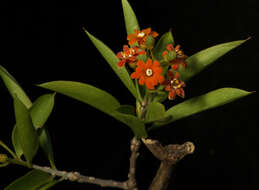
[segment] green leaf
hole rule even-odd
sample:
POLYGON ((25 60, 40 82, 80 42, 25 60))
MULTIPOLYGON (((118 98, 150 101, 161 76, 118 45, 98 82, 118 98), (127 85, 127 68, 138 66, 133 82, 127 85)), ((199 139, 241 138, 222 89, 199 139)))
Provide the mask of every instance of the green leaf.
POLYGON ((55 165, 51 139, 49 135, 48 131, 46 127, 43 127, 45 124, 54 107, 54 103, 55 93, 51 94, 46 94, 39 97, 33 104, 30 110, 30 113, 34 127, 39 130, 39 140, 40 146, 44 152, 46 156, 50 162, 52 168, 56 168, 55 165))
POLYGON ((17 130, 18 142, 20 142, 20 144, 28 164, 30 164, 33 158, 37 151, 39 143, 38 138, 37 132, 33 126, 29 111, 28 110, 25 106, 19 99, 18 97, 14 96, 14 106, 16 122, 17 130))
POLYGON ((53 94, 46 94, 39 97, 33 104, 30 110, 30 112, 33 124, 34 125, 36 129, 40 128, 44 125, 52 111, 54 106, 54 101, 55 93, 53 94))
POLYGON ((102 55, 109 64, 113 70, 124 84, 132 94, 135 98, 137 98, 137 94, 136 89, 132 80, 131 79, 127 70, 126 67, 120 67, 116 64, 120 61, 110 48, 105 45, 105 44, 85 30, 86 33, 90 39, 102 55))
POLYGON ((128 35, 134 33, 134 30, 140 30, 136 15, 135 14, 132 8, 128 2, 127 0, 122 0, 122 4, 124 16, 125 24, 127 32, 128 35))
POLYGON ((147 137, 147 133, 145 127, 144 121, 141 120, 135 116, 129 114, 125 114, 118 112, 113 112, 114 117, 131 128, 133 132, 138 138, 147 137))
POLYGON ((170 121, 157 123, 152 127, 152 129, 156 128, 159 126, 161 126, 192 115, 200 112, 226 104, 243 97, 248 95, 252 93, 253 92, 248 92, 243 90, 232 88, 221 88, 200 96, 192 98, 174 106, 166 111, 166 116, 172 116, 172 118, 170 121))
POLYGON ((27 108, 29 108, 32 104, 30 100, 18 83, 13 76, 8 73, 8 72, 4 67, 0 66, 0 76, 3 80, 4 83, 12 97, 14 97, 16 95, 26 107, 27 108))
POLYGON ((174 40, 171 30, 170 31, 162 35, 158 42, 157 43, 153 50, 153 54, 156 59, 160 61, 161 60, 163 59, 162 54, 166 49, 166 46, 169 44, 174 44, 174 40))
MULTIPOLYGON (((25 105, 27 109, 30 109, 32 105, 32 103, 31 101, 22 88, 18 83, 13 76, 10 75, 6 69, 1 66, 0 67, 0 75, 4 82, 9 92, 13 98, 16 96, 18 97, 21 102, 25 105)), ((16 153, 18 157, 21 157, 23 153, 21 146, 19 142, 19 135, 17 135, 17 131, 18 131, 16 126, 14 126, 12 133, 12 142, 16 153)), ((51 98, 49 98, 49 101, 45 101, 45 102, 48 106, 43 105, 43 107, 41 106, 35 106, 45 108, 45 113, 44 117, 43 115, 39 116, 38 115, 36 119, 34 119, 35 123, 40 122, 38 121, 42 122, 46 119, 46 114, 48 111, 46 113, 46 110, 47 106, 50 110, 51 106, 51 98)), ((48 144, 50 146, 51 144, 50 139, 46 138, 40 138, 40 145, 48 144)), ((45 153, 48 150, 44 150, 45 153)), ((34 114, 32 115, 36 115, 38 114, 34 114)), ((42 123, 41 127, 42 125, 45 123, 42 123)), ((45 129, 43 130, 48 130, 46 129, 45 129)))
POLYGON ((16 124, 13 128, 12 133, 12 143, 16 154, 19 158, 23 155, 23 151, 18 139, 19 135, 18 137, 17 129, 17 125, 16 124))
POLYGON ((161 102, 165 101, 168 97, 168 92, 164 91, 159 91, 157 94, 156 92, 153 100, 155 102, 161 102))
POLYGON ((60 180, 54 180, 56 181, 52 181, 49 183, 45 184, 39 188, 36 189, 38 190, 46 190, 52 187, 58 183, 62 181, 60 180))
POLYGON ((53 177, 51 175, 41 171, 37 170, 32 170, 25 175, 19 178, 6 187, 4 190, 35 190, 41 186, 51 181, 53 177))
POLYGON ((197 53, 193 55, 186 59, 187 63, 187 68, 180 67, 179 69, 179 73, 181 77, 181 80, 186 81, 200 72, 219 58, 231 50, 237 47, 247 41, 248 40, 238 40, 240 41, 235 41, 221 44, 208 48, 197 53))
POLYGON ((93 86, 86 84, 78 82, 68 81, 51 81, 53 82, 49 82, 41 84, 39 86, 62 94, 73 98, 80 101, 88 104, 108 114, 109 115, 113 115, 110 113, 120 107, 120 104, 113 96, 106 92, 93 86))
POLYGON ((165 117, 165 108, 162 103, 157 102, 153 102, 149 104, 147 108, 147 112, 145 118, 145 122, 152 122, 158 120, 159 120, 165 117))
POLYGON ((130 105, 122 105, 115 111, 121 112, 119 113, 134 115, 135 117, 136 113, 136 108, 134 106, 130 105))
POLYGON ((39 131, 39 140, 40 146, 44 152, 49 161, 52 168, 56 169, 55 163, 54 160, 54 156, 53 152, 52 143, 49 133, 45 125, 44 127, 40 128, 39 131))

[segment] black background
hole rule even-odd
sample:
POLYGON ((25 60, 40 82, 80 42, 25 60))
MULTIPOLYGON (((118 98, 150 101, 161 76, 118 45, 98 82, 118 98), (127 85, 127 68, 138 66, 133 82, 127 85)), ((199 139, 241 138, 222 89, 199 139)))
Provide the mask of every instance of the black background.
MULTIPOLYGON (((48 91, 34 85, 53 80, 67 80, 84 82, 105 90, 111 93, 123 104, 134 104, 134 99, 120 81, 83 32, 82 26, 107 44, 114 52, 118 52, 126 42, 126 34, 120 0, 106 1, 92 1, 39 0, 35 1, 1 1, 0 5, 1 33, 0 38, 1 54, 1 63, 20 83, 32 100, 48 91)), ((176 43, 181 45, 187 55, 191 55, 205 48, 221 43, 252 37, 249 41, 226 55, 200 74, 187 83, 186 92, 186 99, 223 87, 233 87, 251 91, 258 90, 258 66, 259 62, 258 45, 258 30, 259 8, 257 0, 217 0, 211 1, 193 0, 177 1, 131 0, 130 2, 138 18, 141 28, 151 27, 160 34, 172 29, 176 43)), ((235 102, 176 122, 170 126, 150 133, 152 138, 158 139, 165 144, 192 141, 196 146, 195 153, 187 157, 179 163, 176 169, 169 189, 259 189, 259 148, 258 110, 258 97, 256 93, 235 102)), ((97 110, 74 100, 58 94, 54 110, 48 122, 49 129, 53 142, 56 165, 60 170, 79 171, 85 175, 121 180, 125 180, 128 172, 129 142, 133 135, 127 127, 97 110)), ((1 123, 0 138, 11 146, 11 131, 15 122, 12 107, 12 100, 2 82, 0 86, 1 102, 1 123)), ((137 177, 141 189, 146 189, 160 163, 142 146, 138 162, 137 177)), ((0 190, 28 170, 18 166, 9 166, 0 170, 0 190)), ((102 189, 94 185, 63 182, 52 189, 102 189)), ((36 163, 46 165, 47 163, 41 151, 35 159, 36 163)), ((182 101, 179 97, 175 102, 166 101, 167 105, 171 106, 182 101)))

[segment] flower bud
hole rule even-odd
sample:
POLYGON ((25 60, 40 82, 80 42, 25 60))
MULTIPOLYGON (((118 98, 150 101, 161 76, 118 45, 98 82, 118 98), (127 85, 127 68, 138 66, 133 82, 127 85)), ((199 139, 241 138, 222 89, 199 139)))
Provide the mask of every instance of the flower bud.
POLYGON ((148 58, 146 55, 138 55, 137 58, 137 60, 144 60, 142 61, 146 62, 148 58))
POLYGON ((145 46, 149 49, 152 49, 154 45, 155 41, 154 37, 150 35, 149 34, 146 38, 145 42, 145 46))
POLYGON ((169 62, 175 59, 177 55, 175 51, 173 50, 174 51, 169 51, 167 55, 166 54, 166 58, 169 62))

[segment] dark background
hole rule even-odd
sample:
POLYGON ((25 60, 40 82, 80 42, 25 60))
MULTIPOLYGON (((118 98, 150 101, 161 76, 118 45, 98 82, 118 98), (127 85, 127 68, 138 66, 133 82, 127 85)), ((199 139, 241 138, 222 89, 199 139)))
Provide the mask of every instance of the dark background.
MULTIPOLYGON (((67 80, 84 82, 105 90, 111 93, 123 104, 134 104, 133 98, 83 32, 82 27, 86 27, 89 32, 96 36, 109 46, 114 52, 118 52, 126 42, 126 34, 120 0, 106 1, 90 1, 39 0, 35 1, 0 1, 0 28, 1 63, 20 83, 32 100, 49 91, 36 87, 35 84, 56 80, 67 80)), ((258 49, 258 30, 259 8, 257 0, 220 0, 208 1, 196 0, 184 1, 178 0, 164 1, 144 0, 140 1, 129 0, 138 18, 141 28, 151 27, 161 35, 172 28, 176 43, 181 45, 187 55, 191 55, 205 48, 221 43, 252 37, 252 39, 223 57, 207 69, 187 83, 186 92, 186 99, 223 87, 233 87, 251 91, 258 90, 258 62, 259 58, 258 49)), ((259 189, 259 172, 258 105, 258 95, 254 94, 235 102, 176 122, 170 126, 150 133, 152 138, 158 139, 165 144, 192 141, 196 146, 195 153, 187 157, 179 163, 176 169, 169 189, 259 189)), ((125 180, 128 172, 129 142, 133 135, 127 127, 97 110, 74 100, 58 94, 54 110, 48 122, 49 129, 53 142, 56 165, 60 170, 79 171, 85 175, 121 180, 125 180)), ((2 82, 0 86, 1 102, 1 125, 0 138, 11 146, 11 131, 15 122, 12 107, 12 100, 2 82)), ((146 189, 160 163, 142 145, 140 156, 138 160, 137 177, 141 189, 146 189)), ((0 170, 0 190, 28 170, 18 166, 9 166, 0 170)), ((102 189, 93 185, 63 182, 52 189, 102 189)), ((36 163, 46 166, 47 162, 40 151, 35 159, 36 163)), ((171 106, 182 101, 179 97, 175 102, 166 102, 171 106)))

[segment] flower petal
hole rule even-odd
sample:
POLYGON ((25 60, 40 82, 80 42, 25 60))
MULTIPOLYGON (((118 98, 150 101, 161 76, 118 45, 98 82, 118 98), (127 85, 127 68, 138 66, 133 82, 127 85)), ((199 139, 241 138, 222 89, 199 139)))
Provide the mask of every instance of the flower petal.
POLYGON ((145 77, 144 76, 140 76, 139 83, 140 85, 144 85, 145 83, 145 77))
POLYGON ((152 30, 151 34, 155 39, 159 34, 157 32, 153 31, 152 30))
POLYGON ((121 67, 125 65, 126 61, 124 58, 123 60, 122 60, 117 63, 119 67, 121 67))
POLYGON ((147 35, 149 35, 151 31, 151 28, 149 27, 150 28, 144 29, 140 32, 143 32, 147 35))
POLYGON ((171 90, 168 95, 169 100, 174 100, 176 95, 175 92, 175 90, 171 90))

